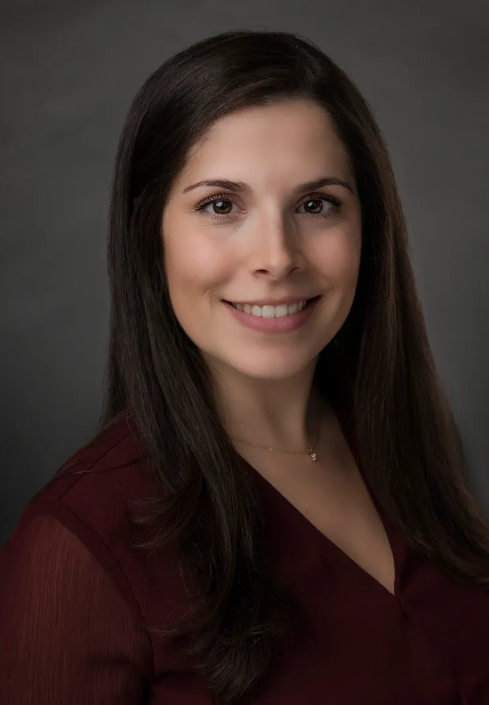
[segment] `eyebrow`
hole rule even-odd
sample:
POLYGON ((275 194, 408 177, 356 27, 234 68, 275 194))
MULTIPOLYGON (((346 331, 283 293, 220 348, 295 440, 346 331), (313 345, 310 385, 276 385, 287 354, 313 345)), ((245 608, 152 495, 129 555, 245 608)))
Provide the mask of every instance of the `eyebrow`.
MULTIPOLYGON (((252 190, 248 184, 240 181, 237 182, 222 178, 215 179, 207 179, 188 186, 183 190, 183 194, 202 186, 209 186, 221 188, 225 190, 236 192, 251 192, 252 190)), ((336 177, 321 177, 321 178, 299 185, 294 190, 297 194, 315 190, 328 185, 340 185, 354 194, 354 190, 350 183, 336 177)))

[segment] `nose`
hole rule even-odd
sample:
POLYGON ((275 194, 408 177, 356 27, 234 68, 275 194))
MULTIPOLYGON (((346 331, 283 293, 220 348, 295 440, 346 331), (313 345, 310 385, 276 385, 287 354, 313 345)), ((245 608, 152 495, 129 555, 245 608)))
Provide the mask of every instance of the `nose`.
POLYGON ((249 260, 250 269, 253 274, 275 280, 279 280, 284 278, 294 271, 303 269, 305 265, 305 258, 301 248, 301 239, 293 224, 287 222, 284 218, 276 216, 261 217, 252 238, 253 243, 249 260))

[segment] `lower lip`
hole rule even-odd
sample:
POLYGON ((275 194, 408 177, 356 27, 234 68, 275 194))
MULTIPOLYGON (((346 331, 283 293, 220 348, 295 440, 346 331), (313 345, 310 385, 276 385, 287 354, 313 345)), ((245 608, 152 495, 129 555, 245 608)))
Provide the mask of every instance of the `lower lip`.
POLYGON ((302 327, 308 320, 312 314, 318 302, 320 297, 316 297, 309 302, 302 310, 284 317, 274 318, 265 318, 253 315, 253 314, 240 311, 227 302, 223 302, 233 316, 237 320, 243 325, 254 330, 270 333, 285 333, 302 327))

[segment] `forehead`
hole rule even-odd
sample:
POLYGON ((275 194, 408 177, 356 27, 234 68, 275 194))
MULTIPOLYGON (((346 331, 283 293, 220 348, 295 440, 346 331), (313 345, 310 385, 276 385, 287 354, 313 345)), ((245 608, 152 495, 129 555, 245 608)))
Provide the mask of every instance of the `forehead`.
POLYGON ((300 101, 291 101, 273 105, 250 107, 228 114, 216 122, 204 138, 190 150, 186 165, 179 178, 180 183, 195 179, 222 176, 237 178, 251 182, 269 177, 275 179, 292 177, 298 182, 331 170, 335 176, 346 178, 350 175, 347 151, 335 131, 333 123, 327 111, 312 102, 300 101))

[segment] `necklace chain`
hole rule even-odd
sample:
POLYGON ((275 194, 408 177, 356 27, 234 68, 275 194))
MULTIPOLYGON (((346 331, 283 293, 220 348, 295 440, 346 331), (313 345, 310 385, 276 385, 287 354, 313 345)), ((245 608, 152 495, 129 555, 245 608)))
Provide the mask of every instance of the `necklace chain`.
POLYGON ((288 451, 284 450, 276 449, 266 446, 254 443, 241 439, 231 436, 229 437, 238 442, 250 445, 256 447, 266 449, 270 451, 283 453, 288 454, 308 454, 312 461, 317 461, 317 454, 313 452, 319 433, 319 428, 313 440, 311 447, 305 451, 288 451))

